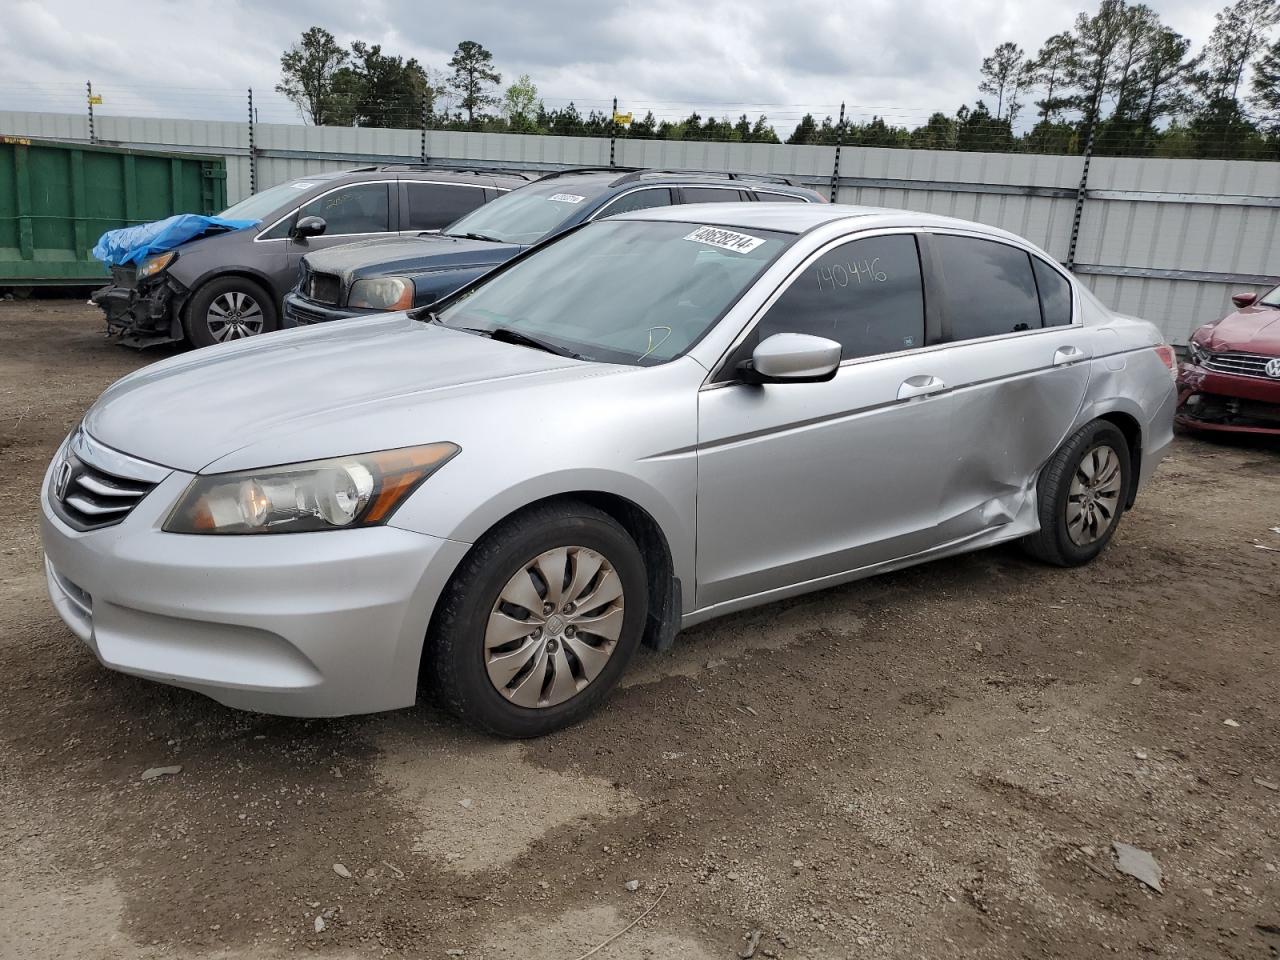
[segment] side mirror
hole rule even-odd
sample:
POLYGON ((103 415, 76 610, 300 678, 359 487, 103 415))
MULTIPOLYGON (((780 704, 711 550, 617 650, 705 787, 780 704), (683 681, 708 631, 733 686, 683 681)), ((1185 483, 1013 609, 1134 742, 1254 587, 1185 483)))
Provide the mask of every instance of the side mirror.
POLYGON ((324 234, 327 228, 327 222, 320 216, 307 216, 299 219, 291 232, 293 238, 303 239, 324 234))
POLYGON ((1256 292, 1242 292, 1231 295, 1232 302, 1238 307, 1243 308, 1249 306, 1256 302, 1257 298, 1256 292))
POLYGON ((739 364, 737 371, 740 381, 751 384, 824 382, 834 378, 840 365, 842 349, 839 343, 825 338, 795 333, 780 333, 769 337, 756 346, 751 358, 739 364))

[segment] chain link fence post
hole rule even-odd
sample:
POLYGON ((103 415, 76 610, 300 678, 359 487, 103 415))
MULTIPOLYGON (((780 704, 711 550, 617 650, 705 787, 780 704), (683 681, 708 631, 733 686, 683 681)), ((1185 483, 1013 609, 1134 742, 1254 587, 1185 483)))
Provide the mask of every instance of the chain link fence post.
POLYGON ((86 81, 86 92, 88 116, 88 138, 91 145, 97 142, 95 130, 94 103, 94 99, 91 81, 86 81))
POLYGON ((618 101, 616 95, 612 101, 612 111, 610 119, 610 144, 609 165, 611 168, 615 166, 616 146, 618 101))
POLYGON ((255 117, 252 87, 248 87, 248 148, 249 170, 249 191, 251 195, 256 193, 257 182, 256 167, 255 128, 255 117))
POLYGON ((1085 151, 1084 151, 1081 177, 1077 192, 1068 252, 1065 264, 1068 271, 1074 272, 1076 254, 1084 204, 1086 197, 1089 171, 1094 147, 1096 129, 1100 104, 1100 95, 1094 99, 1087 131, 1085 151))
POLYGON ((845 119, 845 105, 843 101, 840 106, 839 119, 837 127, 837 137, 830 191, 830 201, 833 203, 837 202, 839 188, 840 164, 844 135, 845 119))
POLYGON ((429 117, 429 98, 425 93, 421 100, 420 121, 421 142, 420 147, 420 157, 422 164, 426 165, 429 160, 427 142, 427 136, 429 117))

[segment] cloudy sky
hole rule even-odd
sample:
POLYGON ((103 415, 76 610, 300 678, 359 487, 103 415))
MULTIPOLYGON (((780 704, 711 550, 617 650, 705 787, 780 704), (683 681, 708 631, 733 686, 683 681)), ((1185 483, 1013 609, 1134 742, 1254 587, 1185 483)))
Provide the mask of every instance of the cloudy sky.
MULTIPOLYGON (((0 109, 82 111, 86 79, 105 99, 101 111, 120 114, 238 119, 244 115, 244 91, 253 86, 261 122, 297 120, 296 110, 275 93, 280 54, 309 25, 323 25, 345 43, 360 38, 442 70, 458 40, 473 39, 490 48, 505 83, 527 72, 550 107, 573 99, 584 113, 619 97, 621 109, 676 118, 696 108, 705 116, 766 113, 784 135, 805 111, 833 114, 844 99, 857 119, 876 113, 908 126, 920 123, 934 110, 950 111, 977 98, 978 66, 997 43, 1011 39, 1033 52, 1050 33, 1069 28, 1079 7, 1043 0, 864 0, 836 5, 826 0, 613 0, 473 0, 441 3, 428 0, 276 0, 270 4, 235 0, 132 0, 112 5, 96 0, 3 0, 0 4, 0 109)), ((1167 23, 1201 45, 1212 28, 1218 0, 1148 0, 1167 23)))

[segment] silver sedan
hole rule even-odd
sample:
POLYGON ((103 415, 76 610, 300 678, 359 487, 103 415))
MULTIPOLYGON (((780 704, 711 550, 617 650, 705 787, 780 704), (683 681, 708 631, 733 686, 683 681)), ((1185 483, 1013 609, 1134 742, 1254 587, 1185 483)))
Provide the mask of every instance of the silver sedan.
POLYGON ((53 458, 41 492, 49 593, 62 618, 107 667, 196 690, 234 707, 307 717, 377 711, 413 705, 422 681, 459 716, 500 736, 535 736, 577 720, 608 695, 641 642, 664 649, 682 628, 721 614, 1014 539, 1049 564, 1085 564, 1104 549, 1172 439, 1173 354, 1150 323, 1112 313, 1042 251, 1014 235, 972 223, 912 213, 841 206, 752 203, 673 207, 588 224, 530 251, 429 309, 269 335, 165 360, 122 379, 103 394, 53 458))

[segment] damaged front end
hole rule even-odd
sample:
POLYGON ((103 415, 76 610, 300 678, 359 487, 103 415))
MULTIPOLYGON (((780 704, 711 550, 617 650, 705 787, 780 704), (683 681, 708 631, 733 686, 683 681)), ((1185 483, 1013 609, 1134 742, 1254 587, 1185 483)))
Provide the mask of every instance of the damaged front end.
POLYGON ((190 293, 185 286, 168 274, 167 268, 177 255, 164 255, 145 262, 139 267, 133 265, 111 266, 112 282, 91 294, 91 301, 102 309, 106 317, 107 335, 118 339, 121 344, 140 348, 182 339, 181 309, 190 293))

